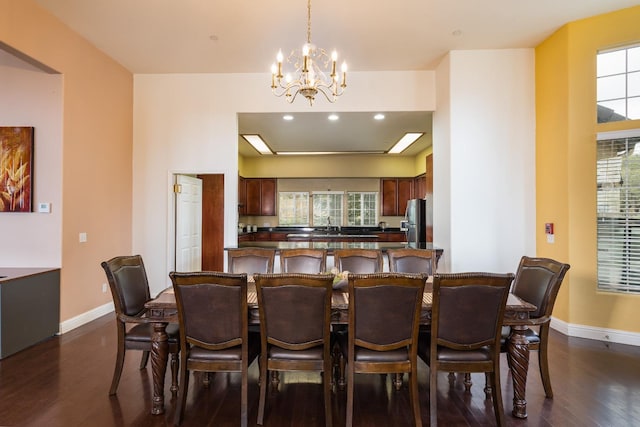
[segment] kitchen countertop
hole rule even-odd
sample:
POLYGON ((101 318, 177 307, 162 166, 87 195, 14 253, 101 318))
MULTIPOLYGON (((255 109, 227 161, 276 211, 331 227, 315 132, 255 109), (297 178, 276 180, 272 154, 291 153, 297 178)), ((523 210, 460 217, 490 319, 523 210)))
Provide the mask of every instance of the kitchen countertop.
POLYGON ((15 279, 31 276, 55 270, 59 270, 59 268, 20 268, 4 267, 0 267, 0 282, 3 282, 15 279))
POLYGON ((231 250, 239 248, 248 248, 253 247, 260 248, 275 249, 276 251, 284 249, 310 248, 317 249, 327 249, 330 255, 334 249, 348 249, 352 248, 365 249, 378 249, 384 252, 389 249, 411 248, 426 249, 435 249, 439 256, 443 250, 434 246, 430 243, 411 244, 404 242, 373 242, 365 241, 333 242, 301 241, 255 241, 253 242, 240 242, 235 246, 225 247, 225 250, 231 250))

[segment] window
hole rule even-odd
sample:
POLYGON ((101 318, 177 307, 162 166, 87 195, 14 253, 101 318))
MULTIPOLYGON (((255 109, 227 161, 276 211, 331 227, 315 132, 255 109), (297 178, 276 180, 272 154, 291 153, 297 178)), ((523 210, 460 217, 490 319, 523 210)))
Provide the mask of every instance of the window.
POLYGON ((313 193, 313 226, 341 226, 343 223, 343 200, 344 192, 340 191, 314 192, 313 193))
POLYGON ((309 225, 309 192, 279 192, 279 225, 286 226, 304 226, 309 225))
POLYGON ((377 223, 377 192, 347 192, 347 225, 352 226, 375 226, 377 223))
POLYGON ((640 293, 640 129, 632 131, 610 132, 599 134, 597 145, 597 259, 598 289, 617 292, 640 293))
POLYGON ((597 97, 598 123, 627 120, 633 120, 640 119, 640 45, 636 45, 619 49, 600 52, 597 56, 597 97))

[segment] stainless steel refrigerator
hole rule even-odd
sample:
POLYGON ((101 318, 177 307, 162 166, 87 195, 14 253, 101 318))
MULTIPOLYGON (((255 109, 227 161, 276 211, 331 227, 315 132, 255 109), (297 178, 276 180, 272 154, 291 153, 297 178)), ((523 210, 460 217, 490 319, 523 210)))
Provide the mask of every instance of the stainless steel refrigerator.
POLYGON ((419 243, 432 242, 432 231, 433 227, 432 220, 432 204, 430 199, 408 199, 405 215, 405 219, 402 223, 402 228, 405 230, 408 243, 419 243))

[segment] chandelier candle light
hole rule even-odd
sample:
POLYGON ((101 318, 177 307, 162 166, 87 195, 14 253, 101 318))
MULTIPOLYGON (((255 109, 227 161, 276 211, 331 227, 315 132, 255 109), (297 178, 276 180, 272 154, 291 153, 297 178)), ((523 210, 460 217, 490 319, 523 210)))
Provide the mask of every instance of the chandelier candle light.
POLYGON ((330 58, 325 50, 317 47, 311 42, 311 0, 308 0, 307 29, 307 41, 303 46, 301 51, 293 50, 287 58, 287 62, 293 65, 296 79, 289 72, 283 77, 283 55, 281 49, 277 55, 277 64, 272 65, 272 73, 271 86, 273 94, 279 97, 284 95, 287 102, 292 103, 300 92, 308 100, 311 107, 318 92, 322 93, 331 104, 336 101, 337 97, 342 95, 346 86, 346 77, 347 65, 343 62, 341 71, 342 79, 336 72, 337 54, 334 50, 330 58))

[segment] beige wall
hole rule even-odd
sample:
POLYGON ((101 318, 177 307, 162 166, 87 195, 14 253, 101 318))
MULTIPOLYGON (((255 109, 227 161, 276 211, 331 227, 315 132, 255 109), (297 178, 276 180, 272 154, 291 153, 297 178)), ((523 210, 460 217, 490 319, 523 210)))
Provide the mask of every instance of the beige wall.
POLYGON ((596 133, 603 131, 627 129, 640 126, 639 120, 598 125, 596 117, 596 56, 597 50, 640 41, 640 6, 567 24, 536 49, 536 63, 537 133, 536 137, 537 187, 536 239, 538 255, 555 258, 570 263, 571 267, 560 294, 553 315, 570 325, 582 325, 593 329, 593 338, 602 338, 612 330, 640 332, 640 318, 637 313, 640 296, 631 296, 597 291, 596 202, 596 133), (555 222, 555 244, 547 244, 543 229, 546 222, 555 222))
MULTIPOLYGON (((51 16, 30 0, 0 0, 0 39, 8 46, 61 73, 63 79, 62 106, 62 205, 54 208, 62 209, 60 252, 61 256, 61 321, 66 321, 110 302, 110 294, 101 292, 101 284, 107 281, 98 263, 115 255, 131 253, 132 240, 131 220, 132 202, 131 190, 132 178, 132 76, 129 72, 51 16), (80 244, 77 237, 81 231, 87 233, 88 241, 80 244)), ((40 239, 39 235, 26 228, 23 233, 29 239, 40 239)), ((36 128, 36 145, 39 140, 36 128)))

